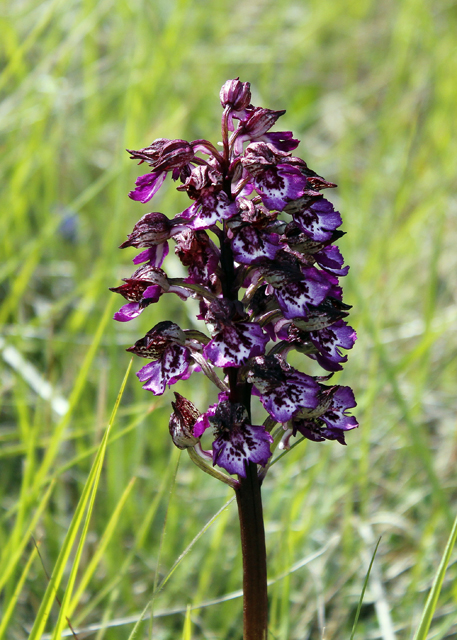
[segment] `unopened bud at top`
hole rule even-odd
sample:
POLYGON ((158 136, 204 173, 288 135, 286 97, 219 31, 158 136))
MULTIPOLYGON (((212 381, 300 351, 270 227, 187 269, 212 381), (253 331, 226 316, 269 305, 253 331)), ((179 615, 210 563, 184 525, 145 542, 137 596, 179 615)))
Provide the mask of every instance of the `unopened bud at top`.
POLYGON ((220 94, 220 100, 223 108, 224 107, 228 106, 236 111, 242 110, 249 106, 251 100, 250 83, 243 83, 238 78, 232 80, 228 80, 221 89, 220 94))

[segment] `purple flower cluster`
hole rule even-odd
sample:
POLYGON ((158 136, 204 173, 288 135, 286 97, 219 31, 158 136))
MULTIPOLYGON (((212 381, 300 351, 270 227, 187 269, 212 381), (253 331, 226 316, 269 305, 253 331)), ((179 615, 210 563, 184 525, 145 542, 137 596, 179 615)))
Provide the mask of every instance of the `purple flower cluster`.
POLYGON ((150 166, 150 172, 138 178, 130 197, 145 204, 157 193, 169 172, 193 203, 172 219, 159 212, 146 213, 120 248, 134 247, 142 250, 133 260, 138 269, 118 287, 112 289, 128 301, 114 316, 121 323, 135 318, 164 294, 174 293, 184 300, 191 297, 200 301, 199 319, 205 322, 209 336, 197 330, 184 330, 169 320, 161 322, 127 350, 150 360, 137 374, 144 388, 159 396, 169 386, 199 370, 209 377, 219 390, 218 402, 202 414, 178 393, 170 423, 170 432, 178 448, 194 448, 230 473, 244 476, 249 462, 266 466, 271 455, 272 431, 278 422, 284 431, 281 446, 288 447, 289 439, 299 433, 312 441, 337 440, 344 444, 344 432, 359 426, 347 411, 356 405, 351 388, 323 383, 348 359, 340 349, 351 349, 357 336, 345 320, 350 307, 343 303, 339 279, 349 272, 335 243, 341 236, 341 216, 320 191, 334 186, 309 169, 305 162, 291 153, 300 143, 291 133, 269 131, 284 112, 252 106, 250 85, 237 79, 227 81, 219 92, 222 106, 222 140, 220 150, 204 139, 194 141, 158 139, 146 148, 129 152, 133 158, 150 166), (319 363, 330 375, 324 378, 307 375, 287 364, 287 353, 294 349, 319 363), (161 267, 168 253, 170 239, 175 243, 175 252, 189 274, 184 278, 169 278, 161 267), (250 396, 256 395, 269 415, 264 426, 250 424, 250 396), (208 428, 214 433, 212 451, 202 450, 199 440, 208 428))

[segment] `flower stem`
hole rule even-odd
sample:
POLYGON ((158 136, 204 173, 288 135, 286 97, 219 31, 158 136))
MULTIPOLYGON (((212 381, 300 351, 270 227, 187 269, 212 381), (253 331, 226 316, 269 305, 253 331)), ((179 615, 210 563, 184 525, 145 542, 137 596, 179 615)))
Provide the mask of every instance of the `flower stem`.
POLYGON ((243 588, 244 600, 243 604, 244 640, 267 640, 268 614, 267 583, 266 549, 261 494, 260 481, 257 475, 257 466, 250 462, 246 478, 240 478, 239 487, 235 489, 237 501, 240 524, 241 541, 243 560, 243 588))

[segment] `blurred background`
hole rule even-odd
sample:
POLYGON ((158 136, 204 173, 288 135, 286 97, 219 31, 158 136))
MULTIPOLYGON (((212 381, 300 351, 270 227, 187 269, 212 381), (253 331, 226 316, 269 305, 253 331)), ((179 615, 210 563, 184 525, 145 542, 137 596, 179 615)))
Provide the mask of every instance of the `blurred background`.
MULTIPOLYGON (((302 142, 297 151, 317 173, 339 185, 329 196, 342 212, 346 234, 339 245, 351 269, 344 283, 345 301, 353 306, 350 322, 360 336, 342 373, 334 379, 355 389, 360 430, 349 433, 347 448, 334 442, 302 443, 272 467, 264 485, 271 609, 271 639, 286 640, 349 638, 362 586, 377 539, 382 537, 355 636, 356 640, 410 638, 415 629, 457 511, 456 438, 457 310, 455 274, 457 264, 456 135, 457 67, 456 47, 457 5, 445 0, 258 0, 223 2, 203 0, 23 0, 1 4, 0 149, 1 184, 0 345, 1 364, 0 491, 0 586, 3 590, 0 638, 27 639, 70 524, 131 357, 124 350, 160 320, 169 318, 190 329, 195 307, 167 297, 126 326, 110 319, 123 300, 107 290, 132 272, 133 250, 117 248, 143 213, 156 209, 172 216, 188 205, 169 180, 151 205, 135 203, 126 196, 141 171, 124 150, 139 149, 158 137, 220 140, 219 88, 229 77, 251 82, 254 105, 288 110, 276 129, 291 130, 302 142), (30 535, 41 545, 39 558, 30 535)), ((69 608, 72 626, 93 630, 77 637, 124 639, 179 556, 231 496, 228 488, 202 473, 172 446, 167 429, 172 391, 157 399, 143 390, 133 373, 145 363, 136 358, 113 426, 69 608)), ((230 503, 186 554, 153 603, 154 621, 140 624, 137 638, 239 640, 242 626, 241 587, 241 564, 236 507, 230 503), (192 607, 187 620, 192 635, 182 636, 187 605, 192 607)), ((457 637, 457 592, 455 559, 447 573, 429 638, 457 637)), ((175 387, 204 411, 215 393, 200 375, 175 387)), ((72 552, 57 593, 62 599, 74 557, 72 552)), ((52 634, 60 609, 54 600, 46 630, 52 634)), ((168 273, 177 266, 170 257, 168 273)))

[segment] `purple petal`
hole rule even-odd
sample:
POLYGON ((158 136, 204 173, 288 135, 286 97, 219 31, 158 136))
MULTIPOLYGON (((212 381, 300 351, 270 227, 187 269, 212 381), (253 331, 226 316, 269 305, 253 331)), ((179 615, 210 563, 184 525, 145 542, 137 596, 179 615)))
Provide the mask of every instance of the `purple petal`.
POLYGON ((162 294, 162 288, 158 285, 151 285, 145 289, 143 295, 143 299, 149 304, 157 302, 162 294))
POLYGON ((199 207, 199 206, 198 202, 194 202, 187 208, 175 217, 176 218, 183 218, 186 220, 191 220, 195 215, 199 207))
POLYGON ((195 437, 199 437, 203 434, 205 430, 211 427, 209 420, 209 418, 214 416, 217 408, 220 403, 228 401, 229 394, 226 392, 220 392, 218 395, 218 402, 214 404, 209 406, 208 411, 205 413, 200 415, 196 422, 194 426, 194 433, 195 437))
POLYGON ((141 382, 147 382, 143 385, 143 389, 149 390, 155 395, 162 395, 165 390, 166 384, 172 384, 183 377, 187 371, 190 358, 189 350, 179 345, 170 345, 163 353, 161 358, 156 361, 149 363, 136 374, 141 382))
POLYGON ((314 423, 305 420, 294 423, 294 428, 306 438, 315 442, 322 442, 326 440, 336 440, 344 445, 346 444, 343 431, 334 431, 321 426, 317 427, 314 423))
POLYGON ((140 304, 137 302, 132 302, 125 305, 114 314, 114 319, 120 322, 126 322, 131 320, 137 317, 141 314, 145 307, 140 307, 140 304))
POLYGON ((271 210, 282 211, 289 201, 297 199, 303 195, 306 184, 306 177, 295 167, 283 164, 280 164, 275 167, 269 167, 262 172, 255 180, 256 189, 265 205, 271 210))
POLYGON ((267 132, 275 123, 280 116, 284 115, 285 110, 277 111, 259 107, 254 107, 254 109, 249 112, 248 116, 244 121, 242 126, 243 135, 239 137, 249 140, 257 140, 267 132))
POLYGON ((344 432, 358 427, 357 421, 354 417, 346 415, 347 410, 356 406, 354 395, 351 388, 338 386, 334 387, 322 387, 322 394, 331 394, 331 403, 325 412, 312 418, 305 418, 292 421, 294 433, 298 431, 307 438, 314 441, 332 440, 336 440, 345 445, 344 432))
POLYGON ((263 426, 253 426, 244 424, 234 426, 231 432, 225 431, 213 442, 213 463, 223 468, 231 474, 238 474, 239 476, 246 477, 246 465, 251 462, 265 466, 271 456, 270 445, 273 441, 273 439, 263 426))
POLYGON ((165 258, 168 254, 169 250, 168 242, 164 242, 153 246, 143 251, 134 258, 133 261, 134 264, 140 264, 145 262, 149 262, 152 266, 161 267, 165 258))
POLYGON ((327 271, 339 276, 346 276, 349 270, 349 266, 343 267, 344 260, 338 247, 334 245, 331 245, 313 254, 313 256, 321 267, 327 271))
POLYGON ((298 371, 293 371, 287 375, 287 380, 276 384, 269 383, 265 384, 264 381, 255 380, 254 384, 264 407, 273 418, 279 422, 285 423, 289 420, 299 411, 304 408, 315 409, 319 403, 318 397, 319 387, 313 378, 305 374, 298 371))
POLYGON ((301 282, 294 281, 285 283, 283 287, 275 289, 275 295, 282 310, 285 318, 290 319, 297 317, 307 317, 308 307, 309 304, 316 306, 322 302, 330 291, 333 283, 331 279, 325 272, 319 271, 313 267, 303 269, 304 280, 301 282))
POLYGON ((306 234, 314 240, 320 242, 329 240, 336 228, 342 224, 342 220, 339 212, 335 211, 332 204, 324 198, 320 198, 302 211, 293 215, 294 220, 306 234))
POLYGON ((355 417, 346 415, 347 410, 356 406, 354 394, 351 388, 347 386, 339 386, 332 400, 332 406, 319 418, 331 429, 350 430, 358 427, 358 423, 355 417))
POLYGON ((213 339, 206 345, 203 351, 204 356, 217 366, 222 367, 238 367, 245 363, 248 358, 264 354, 266 345, 269 339, 264 333, 258 323, 252 323, 238 322, 231 324, 227 324, 221 332, 217 333, 213 339))
POLYGON ((135 183, 137 185, 136 189, 130 192, 129 196, 131 199, 145 203, 149 201, 161 187, 166 177, 166 171, 162 171, 158 172, 155 172, 138 177, 135 183))
POLYGON ((208 228, 218 222, 232 217, 238 213, 238 206, 236 201, 231 201, 225 192, 221 191, 216 195, 211 193, 204 195, 198 200, 196 204, 200 205, 199 209, 194 218, 190 221, 189 226, 194 229, 203 229, 208 228))
POLYGON ((309 337, 311 341, 319 351, 319 354, 310 354, 310 357, 316 360, 325 369, 331 371, 335 371, 343 369, 340 363, 347 361, 347 356, 341 354, 340 348, 351 349, 353 346, 357 337, 356 333, 353 328, 346 324, 342 319, 328 327, 317 331, 310 332, 309 337))
POLYGON ((293 150, 299 146, 299 140, 293 138, 293 132, 289 131, 285 132, 274 132, 268 133, 262 136, 259 140, 272 144, 277 150, 288 152, 293 150))
POLYGON ((235 236, 232 242, 232 247, 234 255, 234 259, 238 262, 244 264, 253 264, 265 258, 273 259, 279 249, 279 235, 274 233, 268 234, 250 225, 248 225, 235 232, 235 236))

